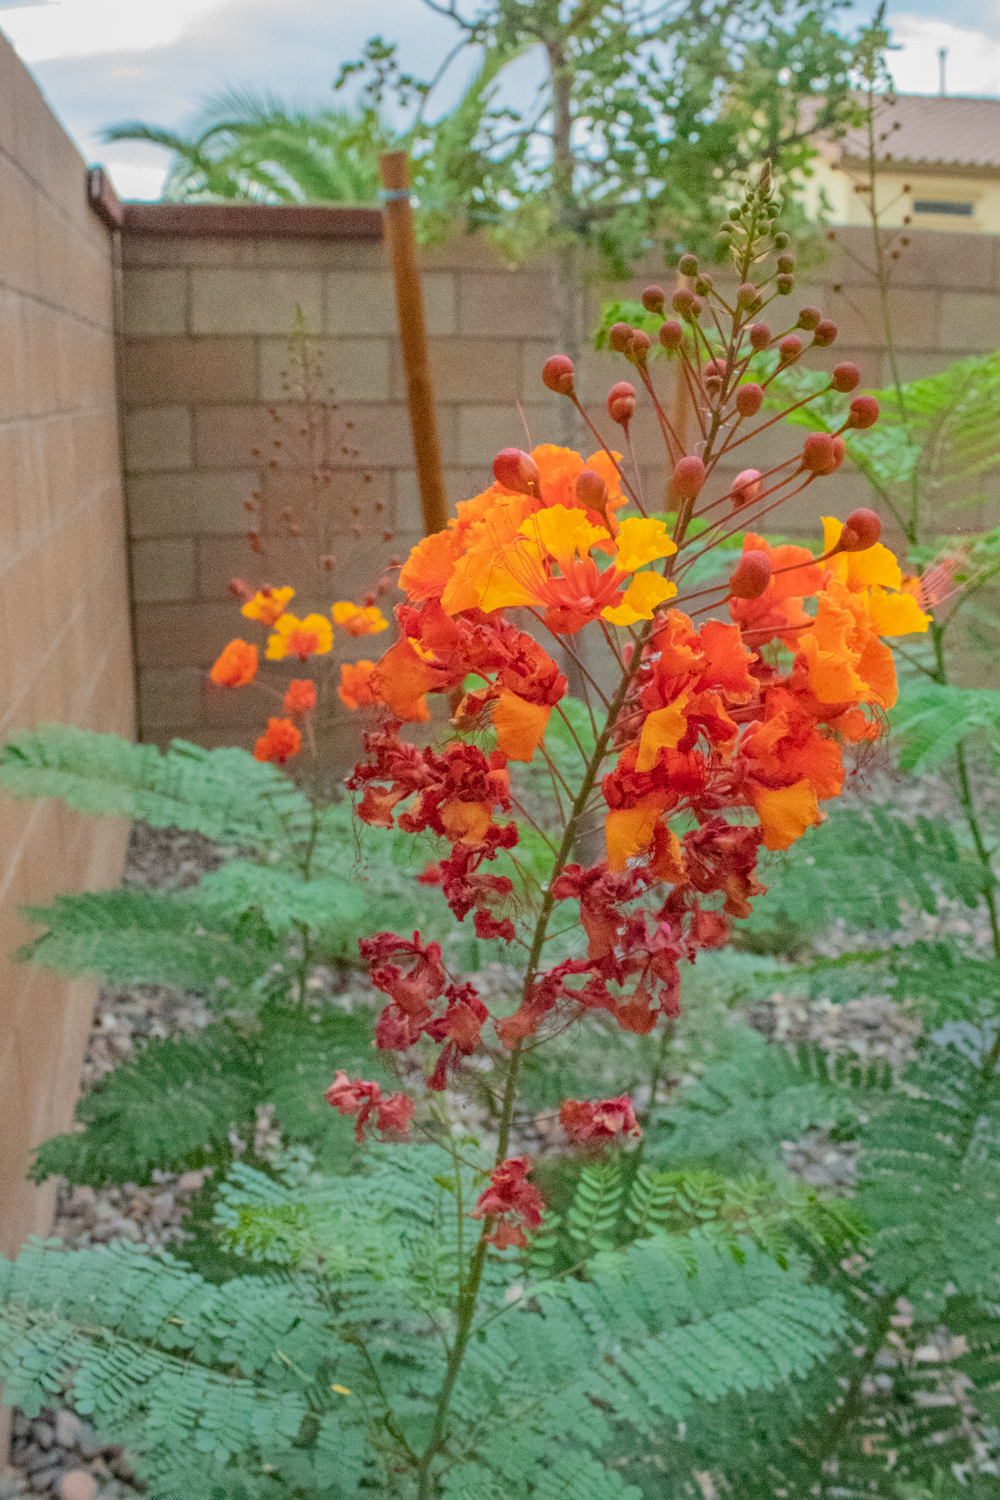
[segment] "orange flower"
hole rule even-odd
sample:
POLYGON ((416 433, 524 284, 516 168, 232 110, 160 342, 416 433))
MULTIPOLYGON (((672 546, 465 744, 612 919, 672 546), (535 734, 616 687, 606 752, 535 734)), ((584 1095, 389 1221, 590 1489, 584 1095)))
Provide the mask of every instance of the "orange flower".
POLYGON ((429 662, 422 650, 409 640, 403 639, 390 648, 377 665, 371 679, 371 687, 378 699, 389 707, 395 717, 405 722, 423 722, 430 717, 423 695, 440 685, 442 673, 429 662))
POLYGON ((310 679, 299 680, 291 680, 284 699, 283 706, 286 713, 292 716, 302 716, 311 711, 315 707, 317 696, 314 683, 310 679))
POLYGON ((332 625, 327 618, 316 613, 311 613, 301 620, 290 614, 284 614, 275 622, 275 631, 268 639, 266 655, 268 659, 280 660, 289 655, 296 655, 303 662, 311 655, 327 654, 332 648, 333 636, 332 625))
POLYGON ((346 663, 341 666, 341 682, 338 688, 338 694, 344 704, 351 710, 355 710, 360 706, 373 706, 377 701, 371 685, 371 679, 375 669, 375 664, 368 660, 360 660, 355 664, 346 663))
POLYGON ((335 625, 344 629, 352 636, 358 636, 379 633, 389 627, 377 606, 360 607, 349 601, 337 601, 332 607, 331 613, 335 625))
POLYGON ((575 479, 586 468, 598 472, 605 481, 608 493, 609 524, 617 531, 614 510, 626 503, 615 464, 602 449, 585 460, 573 450, 543 444, 531 453, 540 473, 540 497, 512 493, 497 481, 473 499, 459 503, 447 529, 424 539, 413 548, 399 575, 399 585, 413 603, 440 598, 449 614, 476 607, 488 609, 500 606, 481 604, 478 584, 495 560, 502 558, 524 519, 534 513, 557 505, 580 512, 583 508, 575 493, 575 479), (462 566, 471 555, 471 570, 462 566))
POLYGON ((257 620, 269 627, 273 625, 283 613, 295 592, 294 588, 286 586, 279 589, 265 588, 259 591, 243 605, 241 611, 245 617, 257 620))
POLYGON ((239 639, 235 639, 227 644, 211 669, 210 676, 211 681, 219 686, 236 687, 250 683, 256 675, 258 668, 258 651, 256 646, 239 639))
POLYGON ((301 744, 301 734, 297 727, 288 719, 269 718, 267 732, 257 740, 254 755, 258 761, 275 763, 281 765, 300 751, 301 744))
POLYGON ((802 779, 791 786, 776 790, 761 787, 752 789, 751 794, 753 805, 759 817, 765 848, 771 851, 786 849, 805 833, 807 827, 823 822, 827 816, 819 811, 815 788, 808 779, 802 779))

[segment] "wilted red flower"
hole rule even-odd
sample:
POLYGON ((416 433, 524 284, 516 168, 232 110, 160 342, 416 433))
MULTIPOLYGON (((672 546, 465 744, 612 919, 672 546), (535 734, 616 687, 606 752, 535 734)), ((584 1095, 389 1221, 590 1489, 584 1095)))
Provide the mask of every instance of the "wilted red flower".
POLYGON ((332 1083, 324 1095, 326 1101, 343 1116, 358 1115, 354 1136, 360 1143, 364 1138, 364 1128, 372 1114, 376 1112, 376 1127, 380 1132, 407 1133, 414 1109, 413 1100, 402 1091, 386 1097, 377 1083, 358 1079, 351 1080, 345 1071, 338 1070, 332 1083))
POLYGON ((301 734, 297 727, 288 719, 269 718, 267 732, 257 740, 254 755, 258 761, 275 763, 280 765, 299 752, 301 745, 301 734))
POLYGON ((568 1138, 577 1143, 609 1141, 621 1137, 640 1137, 641 1131, 636 1119, 632 1102, 626 1095, 616 1098, 594 1101, 565 1100, 559 1110, 560 1122, 568 1138))
POLYGON ((490 1186, 480 1196, 470 1217, 501 1220, 485 1238, 499 1248, 514 1246, 524 1249, 528 1243, 523 1228, 536 1229, 541 1225, 544 1202, 537 1188, 525 1180, 533 1165, 529 1157, 512 1157, 504 1160, 490 1172, 490 1186))

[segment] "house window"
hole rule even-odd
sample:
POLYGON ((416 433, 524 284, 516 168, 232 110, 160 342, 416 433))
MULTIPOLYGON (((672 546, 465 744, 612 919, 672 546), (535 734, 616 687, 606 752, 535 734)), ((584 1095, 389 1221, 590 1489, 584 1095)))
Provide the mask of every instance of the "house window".
POLYGON ((914 200, 913 209, 915 214, 949 215, 969 217, 974 214, 974 203, 970 201, 944 200, 929 200, 914 200))

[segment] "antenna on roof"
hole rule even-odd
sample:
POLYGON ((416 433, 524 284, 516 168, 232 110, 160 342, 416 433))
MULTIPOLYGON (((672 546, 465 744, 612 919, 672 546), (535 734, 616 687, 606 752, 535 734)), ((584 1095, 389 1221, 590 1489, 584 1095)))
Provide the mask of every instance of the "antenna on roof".
POLYGON ((948 49, 943 47, 938 50, 939 78, 939 94, 944 97, 947 93, 946 78, 946 66, 948 54, 948 49))

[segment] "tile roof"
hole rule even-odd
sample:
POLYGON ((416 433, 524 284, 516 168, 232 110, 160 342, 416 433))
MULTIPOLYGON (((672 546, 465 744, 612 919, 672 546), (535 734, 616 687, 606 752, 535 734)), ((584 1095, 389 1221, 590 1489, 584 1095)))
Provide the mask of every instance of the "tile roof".
MULTIPOLYGON (((895 160, 906 164, 1000 171, 1000 98, 917 95, 897 95, 894 104, 878 111, 877 133, 892 132, 880 149, 880 161, 895 160)), ((867 143, 863 131, 851 129, 837 144, 837 154, 856 158, 867 156, 867 143)))

